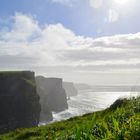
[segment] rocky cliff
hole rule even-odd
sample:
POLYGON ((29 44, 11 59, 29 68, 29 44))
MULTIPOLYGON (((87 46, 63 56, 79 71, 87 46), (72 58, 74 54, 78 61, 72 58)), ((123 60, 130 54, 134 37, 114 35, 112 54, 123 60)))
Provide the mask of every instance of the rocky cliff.
POLYGON ((48 101, 48 96, 45 89, 45 86, 41 86, 42 81, 43 82, 40 78, 36 78, 37 92, 39 94, 40 98, 41 109, 40 118, 40 122, 46 122, 54 120, 53 119, 52 113, 49 107, 49 105, 47 101, 48 101))
POLYGON ((41 108, 39 102, 39 97, 36 91, 35 81, 34 72, 26 71, 22 71, 24 72, 0 72, 0 112, 1 110, 0 119, 0 133, 4 133, 15 129, 18 128, 28 127, 37 126, 39 122, 40 112, 41 108))
POLYGON ((71 96, 75 96, 79 93, 78 92, 73 83, 71 82, 63 82, 63 87, 65 90, 68 97, 71 96))
POLYGON ((38 89, 38 93, 40 96, 40 100, 41 98, 40 102, 42 107, 41 116, 43 116, 39 119, 44 120, 44 117, 46 117, 46 120, 51 119, 52 119, 50 113, 51 112, 57 112, 62 111, 68 108, 67 99, 66 100, 66 95, 65 91, 62 86, 62 79, 58 78, 46 78, 42 76, 38 76, 37 78, 36 76, 36 82, 38 89))

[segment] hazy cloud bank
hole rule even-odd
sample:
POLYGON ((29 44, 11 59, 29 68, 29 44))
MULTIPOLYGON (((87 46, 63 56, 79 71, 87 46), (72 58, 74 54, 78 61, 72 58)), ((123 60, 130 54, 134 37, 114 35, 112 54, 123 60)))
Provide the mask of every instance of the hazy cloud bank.
POLYGON ((140 63, 140 33, 133 34, 119 35, 97 38, 91 38, 82 36, 78 36, 72 31, 64 27, 62 24, 46 25, 43 28, 39 25, 37 20, 30 16, 21 14, 22 13, 18 13, 12 18, 12 22, 10 27, 4 26, 0 31, 0 64, 1 68, 7 68, 11 66, 16 68, 21 67, 33 68, 52 67, 67 67, 76 68, 76 70, 86 70, 87 67, 91 71, 100 70, 105 71, 103 70, 123 69, 128 70, 139 69, 140 63))

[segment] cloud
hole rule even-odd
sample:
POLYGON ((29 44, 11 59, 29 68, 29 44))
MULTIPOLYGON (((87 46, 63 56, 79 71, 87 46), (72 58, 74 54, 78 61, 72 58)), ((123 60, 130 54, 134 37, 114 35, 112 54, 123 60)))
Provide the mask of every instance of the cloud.
MULTIPOLYGON (((81 3, 81 1, 79 0, 50 0, 54 3, 58 3, 63 5, 70 6, 70 7, 76 4, 76 2, 81 3)), ((103 5, 103 0, 84 0, 87 1, 90 7, 97 9, 102 7, 103 5)))
POLYGON ((18 13, 14 16, 16 17, 13 17, 14 22, 12 24, 12 29, 9 31, 6 30, 4 33, 4 31, 2 32, 3 34, 1 37, 1 39, 11 41, 26 41, 28 37, 29 40, 31 38, 40 32, 40 29, 38 25, 37 21, 33 20, 31 16, 26 16, 18 13))
POLYGON ((74 0, 52 0, 53 3, 58 3, 63 5, 70 6, 70 7, 74 5, 72 4, 76 1, 74 0))
POLYGON ((103 4, 103 0, 89 0, 89 5, 93 8, 97 8, 95 9, 101 8, 101 7, 103 4))
POLYGON ((103 70, 113 70, 118 69, 131 70, 140 68, 140 50, 139 46, 140 42, 140 33, 120 35, 109 36, 97 38, 95 38, 80 36, 75 35, 75 33, 69 29, 68 29, 61 24, 53 24, 47 25, 43 28, 39 26, 37 20, 30 16, 19 13, 17 13, 14 17, 10 27, 2 27, 9 29, 3 31, 2 29, 0 32, 0 68, 10 68, 12 67, 17 68, 21 67, 22 68, 38 69, 42 70, 48 68, 53 68, 57 69, 65 68, 65 70, 72 69, 81 70, 85 70, 87 69, 91 71, 103 70))

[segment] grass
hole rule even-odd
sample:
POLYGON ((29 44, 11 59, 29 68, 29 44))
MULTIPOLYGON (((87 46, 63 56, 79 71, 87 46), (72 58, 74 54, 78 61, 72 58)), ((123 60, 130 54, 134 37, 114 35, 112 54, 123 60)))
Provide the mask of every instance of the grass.
POLYGON ((25 81, 26 83, 35 87, 36 86, 34 76, 34 72, 30 71, 0 71, 0 78, 3 77, 12 78, 10 77, 19 78, 25 81))
POLYGON ((14 74, 12 75, 20 75, 25 74, 31 71, 0 71, 0 75, 6 75, 6 76, 14 74))
POLYGON ((17 77, 15 76, 19 77, 23 77, 27 79, 32 79, 34 76, 34 72, 30 71, 0 71, 0 77, 3 77, 1 76, 6 77, 10 77, 8 76, 12 77, 11 76, 17 77))
POLYGON ((110 108, 106 109, 106 110, 88 114, 82 116, 71 118, 65 121, 55 122, 55 123, 44 126, 33 128, 19 129, 9 133, 0 136, 0 140, 140 140, 140 97, 136 97, 138 98, 126 99, 118 99, 110 108))

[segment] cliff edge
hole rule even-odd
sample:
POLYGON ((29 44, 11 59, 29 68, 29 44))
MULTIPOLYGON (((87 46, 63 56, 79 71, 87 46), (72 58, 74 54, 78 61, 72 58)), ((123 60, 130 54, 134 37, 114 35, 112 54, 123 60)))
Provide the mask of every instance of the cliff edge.
POLYGON ((19 71, 15 72, 14 71, 10 72, 0 72, 0 108, 1 112, 0 119, 0 133, 4 133, 15 129, 20 128, 30 127, 37 126, 39 122, 40 110, 39 97, 36 91, 35 81, 34 72, 26 71, 19 71))
POLYGON ((38 76, 36 77, 36 81, 39 97, 40 95, 40 101, 42 110, 41 113, 40 117, 41 116, 40 120, 44 120, 44 122, 46 117, 46 121, 51 120, 52 120, 52 117, 51 112, 59 112, 64 110, 68 108, 67 100, 65 91, 63 87, 62 86, 62 79, 60 78, 46 78, 42 76, 38 76))

